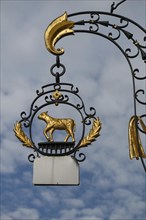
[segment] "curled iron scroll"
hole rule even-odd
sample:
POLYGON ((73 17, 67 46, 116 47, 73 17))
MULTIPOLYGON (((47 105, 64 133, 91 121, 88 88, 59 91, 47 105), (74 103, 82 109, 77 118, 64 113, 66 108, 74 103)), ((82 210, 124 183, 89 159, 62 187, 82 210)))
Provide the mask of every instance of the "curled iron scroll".
MULTIPOLYGON (((138 98, 138 94, 140 93, 145 94, 144 90, 140 88, 140 89, 136 90, 136 80, 146 80, 146 76, 139 77, 137 73, 139 73, 139 68, 135 68, 132 64, 131 59, 134 59, 140 56, 142 61, 146 62, 146 51, 145 53, 146 46, 143 46, 145 42, 146 38, 146 31, 144 28, 134 21, 126 17, 117 14, 113 14, 113 12, 118 6, 124 2, 126 1, 124 0, 115 5, 115 3, 114 2, 111 6, 111 12, 91 11, 79 12, 71 14, 70 15, 64 14, 63 20, 65 20, 65 23, 62 23, 62 21, 58 19, 56 19, 57 23, 56 27, 58 32, 56 32, 58 37, 56 39, 56 34, 53 41, 53 37, 50 42, 47 43, 53 43, 47 47, 48 50, 55 55, 59 55, 58 54, 62 55, 65 51, 61 49, 59 50, 54 49, 54 47, 57 41, 63 37, 68 35, 69 34, 84 33, 88 33, 95 34, 95 35, 103 37, 108 40, 115 44, 125 57, 126 61, 127 61, 131 71, 132 80, 133 84, 134 110, 134 118, 138 117, 137 114, 137 105, 145 105, 146 103, 138 98), (137 41, 134 37, 133 33, 127 29, 129 27, 129 23, 133 25, 144 34, 144 42, 142 43, 137 41), (134 54, 131 47, 124 49, 121 47, 117 40, 119 40, 121 36, 125 36, 128 41, 131 42, 136 51, 134 54), (88 15, 90 16, 89 20, 85 19, 86 20, 81 20, 74 22, 70 22, 67 18, 79 16, 81 15, 88 15), (122 25, 111 24, 108 20, 105 20, 101 19, 102 15, 107 16, 118 19, 122 25), (117 35, 115 36, 116 32, 112 33, 111 31, 107 34, 100 32, 100 26, 104 26, 106 28, 113 28, 113 31, 117 31, 117 35), (83 28, 79 29, 75 29, 76 26, 80 26, 83 28), (63 26, 63 32, 61 27, 59 30, 59 27, 60 24, 62 28, 63 26), (88 30, 86 24, 89 24, 88 30), (96 18, 93 17, 96 16, 96 18)), ((143 158, 141 158, 142 164, 144 168, 145 172, 146 170, 146 166, 143 160, 143 158)), ((136 133, 137 134, 138 134, 138 126, 135 127, 136 133)), ((56 22, 50 23, 54 25, 55 25, 56 22)), ((138 142, 138 135, 135 136, 137 136, 137 144, 138 142)), ((55 30, 54 27, 56 26, 53 26, 53 30, 55 30)))

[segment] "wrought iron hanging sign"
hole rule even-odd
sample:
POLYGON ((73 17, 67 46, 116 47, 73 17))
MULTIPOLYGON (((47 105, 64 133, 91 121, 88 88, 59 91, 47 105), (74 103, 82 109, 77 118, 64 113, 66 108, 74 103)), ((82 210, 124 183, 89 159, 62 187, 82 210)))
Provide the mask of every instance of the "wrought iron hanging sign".
MULTIPOLYGON (((60 80, 61 76, 65 74, 66 70, 65 66, 61 62, 60 64, 59 50, 55 50, 54 46, 57 40, 62 36, 74 32, 68 28, 73 26, 73 22, 67 21, 67 15, 66 13, 50 24, 45 33, 45 41, 47 49, 56 54, 56 63, 51 67, 50 72, 55 78, 55 82, 53 83, 42 86, 41 90, 36 91, 37 95, 30 107, 30 111, 28 115, 24 112, 21 113, 21 120, 15 124, 14 131, 16 136, 22 143, 25 147, 33 148, 37 155, 30 154, 28 158, 30 162, 34 162, 34 180, 33 181, 35 185, 79 185, 79 169, 78 162, 81 162, 85 160, 85 155, 82 153, 77 154, 80 149, 89 145, 98 137, 101 129, 101 121, 96 115, 96 110, 92 107, 90 108, 90 112, 87 112, 83 101, 79 94, 79 90, 73 84, 67 83, 61 83, 60 80), (61 180, 56 177, 52 179, 45 180, 35 177, 40 175, 37 170, 45 163, 49 166, 52 166, 52 160, 48 165, 45 160, 54 158, 58 168, 62 166, 61 157, 64 162, 67 156, 71 155, 70 160, 77 165, 76 176, 75 180, 63 180, 66 176, 66 175, 61 178, 61 180), (77 124, 73 118, 63 117, 57 117, 54 110, 62 106, 68 106, 72 108, 69 113, 73 112, 74 110, 78 112, 79 117, 78 121, 81 124, 77 124), (41 126, 41 121, 37 122, 40 120, 44 121, 46 125, 44 125, 43 131, 40 131, 41 135, 41 139, 46 139, 42 142, 35 142, 39 139, 33 136, 34 131, 36 128, 41 126), (53 134, 62 131, 64 131, 64 140, 56 141, 53 134), (90 127, 89 132, 86 132, 87 127, 90 127), (77 136, 76 133, 77 127, 79 127, 77 136), (39 159, 39 165, 35 164, 39 159), (57 30, 61 31, 61 35, 57 30), (40 155, 44 156, 42 159, 40 155), (55 71, 56 67, 58 71, 55 71), (54 107, 52 112, 52 106, 54 107), (43 134, 45 138, 42 138, 43 134)), ((66 160, 66 168, 71 161, 66 160)), ((50 177, 53 172, 58 172, 50 169, 50 177)), ((65 110, 61 107, 61 116, 65 110)), ((73 166, 70 171, 65 170, 66 173, 72 172, 73 166)))
POLYGON ((53 184, 68 185, 79 185, 79 164, 77 163, 85 160, 85 155, 79 152, 81 148, 89 146, 100 135, 101 125, 101 120, 97 117, 95 108, 91 107, 89 112, 87 112, 83 101, 79 94, 79 90, 73 84, 60 82, 61 76, 65 74, 66 70, 65 66, 60 61, 60 57, 64 52, 64 48, 58 49, 55 48, 56 43, 63 37, 77 33, 88 33, 103 37, 116 45, 122 53, 127 61, 130 67, 133 84, 134 102, 134 113, 129 122, 129 149, 130 159, 134 158, 138 159, 140 158, 145 171, 146 171, 146 167, 143 158, 146 158, 146 155, 140 137, 140 132, 146 135, 146 126, 143 119, 146 119, 146 113, 138 116, 137 113, 137 104, 142 105, 146 105, 144 101, 140 100, 138 96, 140 93, 144 95, 146 90, 140 89, 136 90, 136 80, 146 80, 146 75, 142 76, 136 76, 139 72, 139 68, 133 68, 131 60, 140 56, 142 61, 146 63, 146 55, 145 51, 146 46, 136 40, 131 32, 127 30, 129 23, 140 29, 144 36, 143 40, 146 41, 145 29, 135 22, 125 17, 112 13, 123 1, 121 1, 118 5, 112 4, 110 13, 94 11, 80 12, 68 15, 66 12, 51 23, 47 28, 45 32, 45 43, 47 50, 56 56, 56 62, 50 69, 51 74, 55 77, 55 82, 53 83, 42 86, 41 90, 36 91, 37 95, 31 104, 29 113, 21 112, 21 120, 15 124, 14 131, 17 138, 22 142, 23 146, 33 149, 36 154, 30 154, 28 158, 30 162, 34 162, 34 184, 39 185, 49 185, 53 184), (126 47, 125 51, 118 42, 121 36, 122 34, 128 41, 132 41, 132 45, 137 49, 137 54, 131 55, 131 49, 126 47), (70 21, 70 17, 77 17, 89 16, 91 18, 75 21, 70 21), (44 171, 47 176, 49 171, 45 171, 44 165, 50 167, 50 176, 41 178, 44 171), (73 179, 68 179, 67 175, 72 172, 72 168, 75 175, 73 179), (64 167, 64 161, 73 165, 68 169, 64 167), (109 22, 111 17, 116 18, 117 24, 109 22), (60 170, 61 174, 53 173, 59 168, 60 170), (36 131, 40 134, 36 137, 33 135, 36 131), (108 29, 111 31, 107 34, 107 30, 104 33, 104 29, 108 29), (101 26, 105 28, 100 32, 101 26), (80 29, 75 29, 75 27, 83 27, 80 29), (111 30, 116 31, 116 35, 111 30), (69 113, 64 109, 68 108, 68 112, 69 113), (63 115, 67 112, 67 116, 63 115), (74 118, 78 118, 76 122, 74 118), (59 140, 57 140, 57 136, 59 136, 59 140), (56 166, 56 170, 52 167, 56 166))
MULTIPOLYGON (((28 117, 25 112, 21 112, 21 120, 15 124, 14 131, 17 138, 21 141, 23 145, 27 147, 32 148, 39 154, 47 156, 60 156, 69 155, 73 153, 75 154, 80 148, 85 147, 93 142, 99 135, 101 127, 101 123, 98 117, 96 117, 96 111, 92 106, 90 109, 90 113, 87 113, 85 107, 84 103, 82 99, 79 95, 79 91, 77 87, 76 89, 73 84, 65 83, 60 83, 58 80, 62 74, 63 73, 54 73, 53 70, 55 66, 62 67, 65 74, 65 67, 59 63, 57 58, 57 64, 53 65, 51 69, 51 73, 56 77, 56 83, 48 84, 42 87, 40 91, 36 90, 37 96, 32 103, 28 117), (79 141, 76 141, 75 134, 75 130, 77 126, 76 122, 71 118, 61 118, 53 117, 49 112, 49 108, 52 104, 55 107, 62 105, 67 105, 79 112, 80 117, 81 127, 82 127, 79 141), (47 142, 35 143, 33 138, 32 131, 35 127, 33 127, 33 122, 36 123, 35 118, 42 120, 47 124, 44 126, 43 133, 47 142), (56 130, 64 130, 66 133, 66 135, 63 142, 55 142, 53 136, 53 132, 56 130), (89 132, 85 137, 86 126, 90 125, 91 127, 89 132), (24 128, 28 130, 28 135, 24 132, 24 128), (71 139, 71 142, 68 140, 71 139)), ((32 157, 34 160, 34 156, 32 153, 29 157, 29 160, 32 161, 32 157)))

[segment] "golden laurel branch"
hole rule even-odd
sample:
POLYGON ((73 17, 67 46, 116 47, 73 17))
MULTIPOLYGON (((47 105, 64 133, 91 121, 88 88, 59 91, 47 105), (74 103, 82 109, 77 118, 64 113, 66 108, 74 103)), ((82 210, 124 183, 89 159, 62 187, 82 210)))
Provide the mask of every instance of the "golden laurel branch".
POLYGON ((33 145, 30 139, 27 137, 22 129, 22 127, 21 123, 17 122, 16 123, 14 126, 14 129, 13 130, 15 134, 15 135, 23 144, 23 146, 29 147, 33 148, 33 145))
POLYGON ((100 119, 98 118, 96 119, 94 119, 93 122, 92 128, 90 130, 89 134, 83 138, 83 141, 82 139, 80 146, 79 144, 79 148, 85 147, 95 141, 95 140, 99 135, 100 137, 100 131, 102 126, 100 125, 102 125, 100 119))

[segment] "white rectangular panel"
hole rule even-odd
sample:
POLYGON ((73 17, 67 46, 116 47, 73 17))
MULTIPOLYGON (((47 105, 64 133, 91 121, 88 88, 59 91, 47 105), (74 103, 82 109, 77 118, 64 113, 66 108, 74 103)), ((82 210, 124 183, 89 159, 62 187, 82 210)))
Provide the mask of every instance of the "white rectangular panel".
POLYGON ((36 158, 33 165, 33 184, 36 185, 79 185, 79 165, 77 161, 73 158, 70 156, 57 156, 59 157, 53 156, 48 157, 46 156, 42 156, 44 157, 36 158))

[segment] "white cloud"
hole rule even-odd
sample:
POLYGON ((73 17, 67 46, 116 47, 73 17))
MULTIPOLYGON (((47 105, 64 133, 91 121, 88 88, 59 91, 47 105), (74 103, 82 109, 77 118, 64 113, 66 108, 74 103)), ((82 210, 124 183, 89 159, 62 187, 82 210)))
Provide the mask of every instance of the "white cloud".
POLYGON ((1 172, 4 173, 12 173, 16 171, 21 165, 19 164, 23 164, 26 161, 28 156, 28 150, 21 146, 21 144, 16 141, 6 139, 2 138, 1 147, 1 172))
POLYGON ((1 219, 6 220, 11 220, 16 219, 20 220, 20 219, 24 220, 28 219, 35 220, 39 219, 39 215, 37 210, 36 209, 28 208, 23 208, 21 207, 16 210, 12 212, 8 212, 5 214, 3 214, 1 219))
POLYGON ((63 219, 68 219, 72 218, 73 220, 78 218, 77 217, 78 210, 74 208, 72 208, 70 209, 68 211, 68 209, 60 211, 61 217, 60 215, 60 220, 63 219))
POLYGON ((80 199, 72 198, 68 198, 70 199, 66 199, 65 202, 67 206, 72 207, 79 208, 77 209, 84 207, 84 202, 80 199))
POLYGON ((53 206, 54 207, 58 205, 59 201, 58 196, 54 193, 56 192, 52 192, 49 190, 50 191, 45 191, 41 192, 41 195, 44 200, 48 202, 49 202, 50 206, 53 206))

